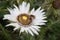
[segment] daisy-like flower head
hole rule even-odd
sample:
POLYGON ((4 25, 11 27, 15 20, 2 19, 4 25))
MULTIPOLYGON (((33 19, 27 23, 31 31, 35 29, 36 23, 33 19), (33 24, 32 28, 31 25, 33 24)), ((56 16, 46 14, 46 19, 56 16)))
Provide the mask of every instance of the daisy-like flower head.
POLYGON ((11 14, 7 14, 3 16, 5 17, 2 19, 7 19, 11 21, 13 21, 13 22, 5 26, 10 26, 11 25, 15 27, 14 30, 20 29, 20 33, 24 32, 25 30, 26 33, 30 33, 33 37, 35 33, 36 35, 40 34, 37 32, 40 31, 39 28, 42 28, 36 25, 45 25, 45 21, 46 23, 47 21, 43 19, 47 18, 45 16, 45 12, 42 11, 45 10, 40 8, 42 7, 40 7, 36 10, 33 8, 30 12, 30 3, 22 2, 23 3, 19 5, 19 6, 18 8, 15 4, 14 7, 16 8, 11 9, 13 8, 8 8, 8 9, 10 13, 11 14))

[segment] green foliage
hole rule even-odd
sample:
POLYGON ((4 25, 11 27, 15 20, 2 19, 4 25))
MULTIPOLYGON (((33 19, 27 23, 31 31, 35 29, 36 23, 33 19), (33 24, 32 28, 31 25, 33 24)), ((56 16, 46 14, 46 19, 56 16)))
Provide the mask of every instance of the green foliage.
POLYGON ((0 40, 60 40, 60 9, 57 9, 53 8, 53 4, 52 6, 53 0, 0 0, 0 40), (31 10, 32 8, 36 8, 36 9, 41 6, 44 10, 45 8, 44 12, 45 10, 47 18, 46 20, 48 21, 45 26, 41 26, 42 28, 41 27, 38 37, 37 35, 33 36, 32 37, 29 33, 28 35, 25 33, 21 33, 23 34, 19 35, 19 31, 13 31, 13 27, 12 26, 8 27, 6 27, 4 26, 10 22, 7 20, 3 20, 3 17, 4 15, 9 13, 7 9, 9 7, 13 7, 13 4, 16 4, 17 6, 24 1, 29 2, 30 2, 31 6, 31 10))

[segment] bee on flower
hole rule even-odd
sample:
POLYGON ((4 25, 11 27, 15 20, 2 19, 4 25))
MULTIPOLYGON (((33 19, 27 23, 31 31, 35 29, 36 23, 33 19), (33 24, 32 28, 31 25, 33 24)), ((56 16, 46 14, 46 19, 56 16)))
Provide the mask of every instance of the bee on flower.
POLYGON ((45 25, 45 22, 48 22, 44 19, 46 18, 45 14, 46 13, 42 11, 45 10, 40 8, 42 7, 39 7, 36 11, 34 7, 30 12, 30 3, 27 3, 23 1, 22 4, 18 5, 20 6, 18 8, 15 4, 13 9, 11 8, 7 8, 10 13, 11 14, 8 14, 4 15, 4 19, 3 17, 4 20, 7 19, 11 21, 13 21, 13 22, 5 26, 14 26, 16 28, 13 29, 14 31, 20 29, 20 33, 24 32, 25 31, 26 33, 30 33, 33 37, 35 35, 33 34, 39 35, 39 33, 37 33, 41 30, 39 30, 41 27, 37 25, 45 25))

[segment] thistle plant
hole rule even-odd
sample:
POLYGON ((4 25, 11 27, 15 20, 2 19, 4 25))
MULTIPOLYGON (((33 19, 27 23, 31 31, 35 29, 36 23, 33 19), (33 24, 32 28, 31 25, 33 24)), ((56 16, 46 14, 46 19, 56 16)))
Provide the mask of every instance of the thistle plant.
POLYGON ((58 0, 0 0, 0 40, 60 40, 60 1, 58 0))

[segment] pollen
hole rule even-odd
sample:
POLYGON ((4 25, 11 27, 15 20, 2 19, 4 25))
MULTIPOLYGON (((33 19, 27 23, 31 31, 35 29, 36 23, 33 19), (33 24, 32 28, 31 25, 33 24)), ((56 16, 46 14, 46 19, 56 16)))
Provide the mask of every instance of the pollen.
POLYGON ((27 20, 28 19, 27 16, 22 16, 23 21, 24 20, 27 20))

